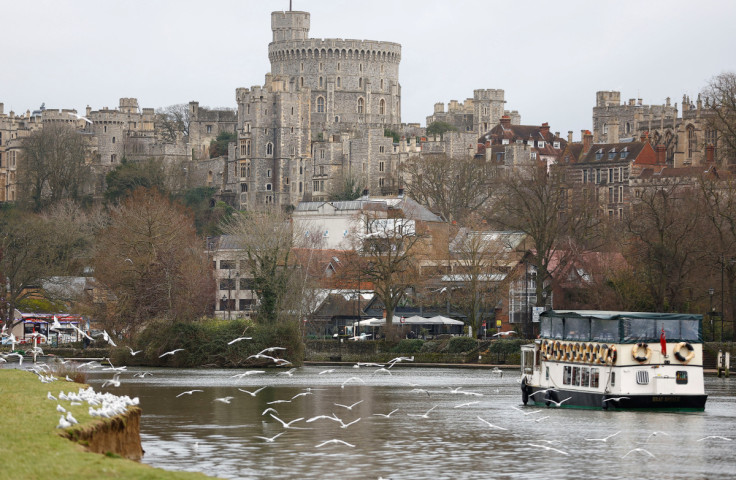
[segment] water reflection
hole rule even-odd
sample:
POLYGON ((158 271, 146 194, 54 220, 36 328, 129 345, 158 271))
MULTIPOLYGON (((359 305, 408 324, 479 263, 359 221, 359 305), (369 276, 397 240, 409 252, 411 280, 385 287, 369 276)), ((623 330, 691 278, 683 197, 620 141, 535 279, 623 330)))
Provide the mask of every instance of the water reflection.
MULTIPOLYGON (((142 431, 145 463, 167 469, 199 471, 224 478, 325 479, 366 478, 537 478, 541 479, 579 477, 611 478, 646 477, 731 478, 735 466, 732 443, 719 439, 697 440, 713 434, 733 438, 736 427, 736 388, 732 380, 706 378, 706 392, 710 395, 705 412, 692 414, 589 411, 525 407, 519 412, 520 394, 514 375, 496 376, 485 370, 394 368, 390 374, 374 374, 374 369, 344 367, 320 376, 321 367, 303 367, 290 378, 272 372, 235 379, 233 370, 188 370, 156 369, 146 379, 132 378, 133 370, 121 376, 123 383, 114 393, 140 397, 143 410, 142 431), (345 428, 336 421, 321 419, 307 424, 309 417, 335 414, 345 424, 361 419, 345 428), (284 423, 303 418, 287 429, 263 411, 272 407, 284 423), (330 444, 317 448, 320 443, 336 438, 356 446, 330 444), (236 389, 254 390, 262 386, 268 387, 253 397, 236 389), (234 396, 231 405, 213 401, 216 397, 234 396), (197 388, 205 391, 176 398, 180 392, 197 388), (494 429, 479 421, 478 416, 506 430, 494 429), (274 437, 284 431, 272 444, 254 437, 274 437), (605 442, 584 440, 603 437, 620 432, 605 442), (640 450, 621 458, 636 447, 655 455, 653 459, 640 450), (342 383, 355 375, 365 382, 342 383), (351 410, 335 405, 359 402, 351 410), (424 419, 407 414, 422 414, 436 406, 424 419), (536 447, 529 444, 547 446, 568 454, 536 447), (375 416, 396 410, 389 418, 375 416)), ((108 375, 97 374, 90 381, 97 388, 108 375)))

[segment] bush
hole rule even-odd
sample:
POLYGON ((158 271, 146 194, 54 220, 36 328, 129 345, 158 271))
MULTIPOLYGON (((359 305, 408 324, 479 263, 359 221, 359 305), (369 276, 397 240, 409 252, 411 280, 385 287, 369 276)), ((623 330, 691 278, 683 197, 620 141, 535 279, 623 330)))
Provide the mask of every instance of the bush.
POLYGON ((477 348, 477 342, 474 338, 460 336, 451 338, 448 343, 446 349, 447 353, 458 353, 469 352, 477 348))
POLYGON ((435 341, 427 341, 422 345, 421 352, 426 353, 439 353, 443 346, 441 342, 435 341))
POLYGON ((424 341, 420 339, 401 339, 396 346, 391 349, 391 353, 417 353, 421 351, 424 341))

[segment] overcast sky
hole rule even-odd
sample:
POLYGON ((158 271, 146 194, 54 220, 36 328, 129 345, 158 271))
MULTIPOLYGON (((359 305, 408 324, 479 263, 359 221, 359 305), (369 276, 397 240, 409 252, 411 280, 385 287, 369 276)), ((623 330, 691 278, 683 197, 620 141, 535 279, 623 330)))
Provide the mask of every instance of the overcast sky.
MULTIPOLYGON (((401 43, 402 121, 424 123, 435 103, 472 97, 474 88, 504 89, 508 109, 520 111, 523 125, 549 122, 553 132, 573 130, 578 141, 581 129, 590 128, 596 90, 620 90, 623 99, 641 97, 645 104, 662 104, 669 95, 679 108, 684 92, 694 98, 711 77, 725 71, 736 71, 736 1, 686 0, 569 1, 391 0, 293 0, 293 9, 311 12, 311 38, 368 39, 401 43)), ((159 107, 196 100, 205 106, 235 108, 235 88, 262 85, 270 66, 266 52, 270 39, 270 11, 289 9, 289 0, 104 0, 26 0, 3 3, 0 93, 6 113, 37 109, 43 101, 48 108, 115 108, 120 97, 137 97, 141 107, 159 107)))

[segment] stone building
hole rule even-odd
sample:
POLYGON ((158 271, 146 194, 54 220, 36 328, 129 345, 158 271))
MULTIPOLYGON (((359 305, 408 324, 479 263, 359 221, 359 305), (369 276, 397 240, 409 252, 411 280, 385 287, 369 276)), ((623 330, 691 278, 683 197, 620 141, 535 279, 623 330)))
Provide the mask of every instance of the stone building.
POLYGON ((541 126, 531 125, 514 125, 509 116, 504 115, 498 124, 477 140, 478 154, 485 156, 487 160, 510 166, 528 164, 529 161, 535 161, 548 167, 556 163, 559 159, 568 142, 560 136, 559 132, 551 133, 549 124, 545 122, 541 126))
POLYGON ((505 102, 503 89, 476 89, 473 98, 467 98, 463 103, 453 99, 448 103, 446 112, 444 103, 439 102, 434 104, 434 113, 426 118, 426 125, 428 126, 435 122, 445 122, 455 127, 458 132, 474 133, 476 137, 486 132, 500 121, 502 116, 509 116, 511 123, 517 125, 522 122, 518 111, 512 111, 504 110, 505 102))

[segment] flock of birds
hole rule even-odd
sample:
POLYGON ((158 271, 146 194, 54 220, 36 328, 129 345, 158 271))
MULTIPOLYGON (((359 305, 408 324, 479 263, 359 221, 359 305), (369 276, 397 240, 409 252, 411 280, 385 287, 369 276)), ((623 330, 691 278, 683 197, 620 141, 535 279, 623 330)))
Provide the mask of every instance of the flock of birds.
MULTIPOLYGON (((349 404, 334 402, 332 411, 307 418, 283 419, 277 410, 279 404, 291 403, 316 394, 316 389, 308 388, 290 397, 266 402, 267 408, 261 413, 261 417, 272 419, 284 429, 274 435, 254 435, 253 438, 268 444, 276 444, 288 431, 310 429, 310 424, 330 422, 344 431, 364 420, 362 417, 346 418, 363 403, 363 399, 349 404)), ((139 405, 139 399, 126 396, 116 396, 109 392, 95 392, 91 387, 73 392, 61 392, 55 397, 49 390, 47 398, 57 402, 57 410, 61 415, 57 428, 68 428, 78 422, 60 402, 65 401, 71 406, 87 403, 90 416, 109 418, 126 412, 129 406, 139 405)), ((483 397, 484 393, 465 390, 462 386, 436 390, 429 390, 413 383, 408 383, 408 392, 434 399, 438 402, 423 412, 411 411, 405 413, 406 417, 419 421, 430 419, 440 414, 439 408, 446 399, 445 395, 459 395, 476 398, 483 397)), ((504 417, 505 426, 495 424, 479 415, 474 416, 482 427, 491 432, 510 432, 519 421, 528 417, 528 421, 541 422, 551 417, 538 415, 547 410, 525 407, 511 406, 521 417, 504 417)), ((100 362, 92 361, 77 366, 78 368, 97 369, 112 373, 112 377, 102 382, 101 389, 121 387, 121 377, 127 370, 127 366, 115 366, 108 360, 106 365, 100 362)), ((353 368, 370 367, 374 369, 370 375, 393 375, 391 369, 401 362, 412 362, 414 357, 397 357, 384 364, 358 362, 353 368)), ((275 366, 285 367, 291 363, 287 360, 279 358, 273 354, 286 349, 282 347, 271 347, 247 358, 259 361, 268 360, 275 366)), ((540 450, 568 456, 568 452, 559 440, 538 440, 524 444, 540 450)), ((644 447, 653 438, 659 435, 670 436, 665 432, 654 431, 642 442, 643 446, 631 449, 623 455, 621 459, 638 454, 650 457, 656 456, 644 447)), ((59 380, 50 373, 50 367, 44 363, 38 363, 28 370, 35 373, 41 382, 47 383, 59 380)), ((337 445, 355 449, 355 444, 341 438, 333 438, 316 444, 315 448, 337 445)), ((352 375, 340 382, 340 388, 367 383, 361 376, 352 375)), ((587 443, 611 443, 622 432, 618 431, 601 438, 584 438, 587 443)), ((267 384, 254 389, 236 388, 236 391, 254 398, 268 388, 267 384)), ((400 407, 387 412, 370 412, 371 416, 389 420, 400 414, 400 407)), ((266 370, 248 370, 230 376, 236 380, 264 374, 266 370)), ((340 375, 347 371, 344 367, 323 369, 318 375, 340 375)), ((715 441, 731 442, 731 438, 714 435, 699 438, 696 442, 715 441)), ((191 389, 177 394, 176 399, 204 393, 204 389, 191 389)), ((465 408, 480 404, 480 399, 452 405, 453 409, 465 408)), ((238 397, 234 396, 216 397, 213 402, 230 404, 238 397)), ((277 376, 291 377, 297 372, 297 368, 276 372, 277 376)), ((160 358, 174 355, 184 349, 177 349, 161 354, 160 358)), ((144 378, 153 374, 149 372, 136 372, 133 377, 144 378)), ((549 402, 560 408, 569 398, 549 402)), ((115 344, 106 331, 102 335, 109 344, 115 344)), ((18 356, 22 366, 22 356, 12 353, 3 355, 3 361, 13 355, 18 356)), ((238 337, 228 344, 251 339, 248 337, 238 337)), ((130 349, 131 356, 140 352, 130 349)), ((57 362, 67 362, 57 358, 57 362)), ((68 375, 65 380, 71 382, 68 375)), ((538 391, 535 395, 546 391, 538 391)))

